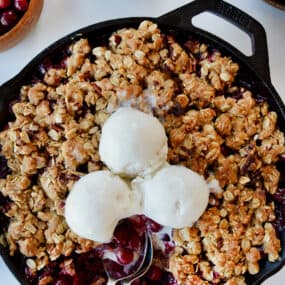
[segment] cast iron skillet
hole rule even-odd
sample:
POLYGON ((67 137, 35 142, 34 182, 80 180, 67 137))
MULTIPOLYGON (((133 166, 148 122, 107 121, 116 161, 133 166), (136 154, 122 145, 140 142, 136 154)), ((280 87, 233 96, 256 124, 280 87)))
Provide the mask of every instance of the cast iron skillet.
MULTIPOLYGON (((175 34, 177 40, 182 43, 191 37, 193 37, 219 50, 224 54, 232 57, 240 66, 240 74, 237 79, 239 84, 243 84, 248 88, 253 90, 255 94, 265 98, 269 102, 271 109, 277 112, 279 120, 278 124, 280 129, 285 133, 285 108, 278 94, 272 85, 270 78, 267 44, 266 35, 264 29, 259 22, 237 8, 227 3, 220 0, 197 0, 162 16, 158 18, 127 18, 108 21, 89 26, 71 34, 61 39, 47 48, 38 55, 16 76, 1 86, 0 87, 0 126, 3 127, 9 119, 9 103, 18 98, 21 86, 30 82, 37 73, 41 63, 48 58, 57 59, 58 55, 73 42, 78 39, 84 37, 89 39, 91 43, 99 45, 103 42, 105 42, 112 32, 123 27, 137 27, 142 20, 148 19, 158 23, 163 32, 168 33, 175 34), (227 20, 246 32, 251 38, 253 50, 253 55, 248 57, 243 54, 231 45, 213 35, 194 27, 191 22, 192 17, 205 11, 209 11, 227 20)), ((246 276, 247 284, 256 285, 260 283, 282 268, 285 263, 285 227, 280 235, 282 246, 281 259, 276 263, 263 262, 259 273, 253 276, 246 276)), ((10 257, 6 249, 0 246, 0 252, 7 265, 14 274, 21 284, 28 284, 25 277, 23 260, 20 256, 10 257)))

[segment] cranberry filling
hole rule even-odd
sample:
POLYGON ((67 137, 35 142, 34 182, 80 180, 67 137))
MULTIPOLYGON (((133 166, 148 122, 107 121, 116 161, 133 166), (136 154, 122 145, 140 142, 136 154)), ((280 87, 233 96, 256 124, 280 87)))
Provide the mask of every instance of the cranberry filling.
POLYGON ((29 0, 0 0, 0 36, 4 34, 14 27, 18 22, 21 18, 28 8, 29 4, 29 0))
MULTIPOLYGON (((169 252, 173 249, 173 244, 170 236, 162 231, 163 227, 144 216, 135 216, 128 219, 123 220, 116 228, 113 239, 110 243, 102 245, 89 252, 80 255, 74 254, 70 257, 74 260, 75 274, 71 275, 62 267, 63 257, 51 263, 36 276, 32 275, 27 268, 26 271, 27 278, 30 284, 38 284, 38 281, 48 276, 52 276, 54 280, 48 285, 89 285, 106 278, 106 274, 104 270, 103 262, 110 275, 114 278, 119 278, 125 276, 134 272, 141 261, 143 251, 144 235, 144 231, 152 231, 153 235, 158 235, 165 245, 165 250, 155 250, 154 254, 154 258, 164 259, 167 260, 169 252)), ((165 271, 157 266, 152 265, 144 277, 132 284, 149 284, 176 285, 177 283, 175 279, 171 273, 165 271)))
MULTIPOLYGON (((112 242, 106 245, 103 245, 99 250, 101 257, 106 258, 104 261, 109 273, 113 277, 121 277, 134 272, 140 263, 142 258, 144 241, 144 232, 149 231, 157 235, 163 228, 162 226, 150 219, 142 215, 134 216, 121 222, 116 228, 112 242)), ((166 258, 173 248, 173 244, 168 236, 164 242, 164 253, 166 258)), ((155 273, 150 273, 150 276, 161 274, 162 270, 157 268, 155 273)), ((159 280, 154 278, 146 277, 155 280, 159 280)))
POLYGON ((11 170, 9 168, 7 164, 7 162, 6 158, 0 155, 0 178, 6 178, 7 175, 10 174, 11 170))
POLYGON ((277 167, 280 172, 280 175, 279 188, 275 194, 271 198, 274 202, 276 206, 275 209, 276 219, 273 223, 277 232, 281 232, 284 230, 285 224, 285 156, 283 155, 282 155, 279 160, 277 164, 277 167))
POLYGON ((5 197, 0 193, 0 234, 1 234, 7 230, 9 224, 9 220, 8 218, 4 213, 8 211, 10 207, 10 201, 9 199, 5 197))
POLYGON ((274 223, 274 225, 277 231, 281 232, 284 229, 285 225, 285 188, 279 188, 275 195, 274 193, 273 199, 276 205, 276 209, 275 211, 276 215, 276 219, 274 223))
MULTIPOLYGON (((5 216, 5 213, 9 210, 10 206, 10 202, 11 202, 9 198, 3 196, 1 192, 0 194, 0 234, 6 231, 8 227, 9 223, 9 220, 7 216, 5 216)), ((0 156, 0 178, 6 178, 6 177, 11 171, 8 166, 7 163, 7 159, 2 156, 0 156)), ((1 149, 1 144, 0 146, 0 151, 1 149)))
MULTIPOLYGON (((74 254, 72 257, 74 261, 75 269, 75 274, 71 275, 62 268, 63 257, 53 262, 47 267, 40 272, 38 276, 34 276, 26 269, 27 278, 31 284, 37 284, 37 282, 47 276, 52 276, 54 279, 50 285, 87 285, 92 284, 102 279, 106 279, 106 274, 104 270, 103 262, 109 273, 113 278, 119 278, 125 276, 134 272, 140 263, 142 257, 145 231, 150 231, 154 234, 160 235, 161 239, 165 245, 164 253, 160 250, 154 252, 154 258, 166 259, 167 261, 169 252, 173 249, 173 244, 169 235, 162 232, 163 227, 144 216, 135 216, 128 219, 123 220, 117 227, 115 231, 113 240, 109 244, 104 244, 89 252, 84 254, 74 254)), ((172 274, 163 270, 157 266, 152 265, 146 275, 142 278, 133 284, 150 284, 173 285, 177 284, 172 274)))
POLYGON ((30 272, 26 270, 27 280, 28 278, 29 283, 36 285, 42 279, 49 276, 53 277, 53 281, 47 284, 52 285, 87 285, 96 283, 99 280, 106 277, 101 258, 98 255, 96 251, 92 251, 87 253, 79 255, 75 254, 72 257, 74 261, 75 269, 75 274, 73 275, 68 274, 65 270, 61 268, 60 264, 62 263, 63 259, 61 258, 58 260, 49 264, 50 265, 40 272, 38 276, 33 276, 30 272))

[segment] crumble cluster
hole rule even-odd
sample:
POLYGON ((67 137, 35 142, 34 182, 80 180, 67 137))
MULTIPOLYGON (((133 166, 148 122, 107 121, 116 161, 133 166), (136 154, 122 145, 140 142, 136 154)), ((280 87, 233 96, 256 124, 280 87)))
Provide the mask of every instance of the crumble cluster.
MULTIPOLYGON (((67 59, 65 68, 50 68, 40 82, 25 86, 21 90, 21 99, 12 107, 16 120, 0 133, 1 153, 7 160, 12 173, 0 181, 0 191, 13 202, 5 214, 11 219, 5 237, 12 256, 18 249, 27 258, 26 263, 30 270, 37 272, 62 255, 67 258, 62 264, 70 274, 75 274, 70 256, 73 252, 80 253, 89 251, 97 245, 92 241, 80 238, 68 228, 64 218, 65 199, 75 181, 86 173, 106 168, 100 160, 98 148, 102 126, 112 111, 121 106, 131 106, 158 117, 164 126, 169 139, 168 161, 172 164, 181 164, 201 174, 209 181, 217 179, 222 191, 213 191, 206 211, 193 227, 173 231, 173 236, 176 246, 169 260, 169 270, 173 273, 179 284, 219 284, 236 285, 245 284, 244 273, 254 274, 259 273, 259 259, 266 258, 272 262, 278 260, 281 246, 272 223, 275 219, 274 203, 267 201, 266 196, 277 191, 280 174, 275 166, 280 155, 285 153, 284 136, 277 126, 277 114, 269 110, 267 102, 258 102, 251 92, 233 83, 240 67, 229 58, 209 49, 206 45, 192 40, 181 46, 173 37, 162 34, 155 23, 143 21, 138 29, 126 28, 112 34, 106 47, 91 47, 87 39, 81 39, 70 47, 71 54, 67 59)), ((52 281, 52 276, 45 276, 38 284, 45 285, 52 281)))

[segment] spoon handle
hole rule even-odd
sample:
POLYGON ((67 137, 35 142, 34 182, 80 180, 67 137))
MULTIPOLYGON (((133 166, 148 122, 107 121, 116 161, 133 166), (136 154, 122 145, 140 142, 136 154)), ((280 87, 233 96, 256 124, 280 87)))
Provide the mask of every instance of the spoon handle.
POLYGON ((109 277, 107 284, 105 285, 116 285, 117 281, 118 280, 114 280, 110 278, 109 277))
POLYGON ((145 259, 143 264, 141 270, 136 273, 131 279, 124 281, 123 280, 123 285, 131 285, 133 282, 134 281, 138 279, 147 273, 152 264, 153 258, 153 247, 152 240, 150 236, 148 236, 148 244, 145 259))

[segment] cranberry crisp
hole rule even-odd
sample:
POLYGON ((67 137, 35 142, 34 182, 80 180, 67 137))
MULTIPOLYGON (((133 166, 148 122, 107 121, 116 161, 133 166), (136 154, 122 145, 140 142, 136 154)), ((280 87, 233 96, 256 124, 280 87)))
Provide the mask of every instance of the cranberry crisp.
POLYGON ((127 274, 135 265, 135 260, 140 257, 144 230, 153 232, 155 251, 154 263, 149 272, 137 284, 221 284, 235 285, 246 284, 244 273, 255 274, 260 271, 259 260, 266 259, 273 263, 278 260, 281 247, 277 232, 284 227, 284 192, 277 164, 285 155, 284 134, 277 128, 277 114, 270 110, 266 100, 260 100, 258 96, 235 82, 240 67, 228 57, 202 43, 192 40, 188 41, 182 46, 171 36, 163 34, 154 23, 144 20, 137 29, 129 28, 119 30, 110 36, 108 45, 92 47, 86 39, 81 39, 70 46, 70 53, 64 63, 46 68, 43 80, 22 87, 20 100, 11 107, 16 118, 0 133, 2 169, 6 172, 1 174, 2 210, 10 220, 0 240, 7 245, 11 255, 19 252, 25 257, 27 275, 31 284, 106 284, 106 277, 102 264, 104 257, 110 264, 110 269, 114 275, 127 274), (98 146, 102 126, 111 113, 121 106, 131 106, 158 117, 165 129, 168 136, 169 149, 168 158, 169 163, 183 165, 202 175, 213 185, 207 210, 192 227, 167 232, 159 225, 140 215, 123 221, 118 225, 112 243, 102 245, 79 237, 68 228, 64 218, 65 199, 75 182, 86 173, 107 168, 100 160, 98 146))

